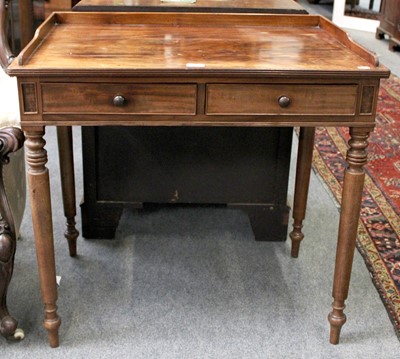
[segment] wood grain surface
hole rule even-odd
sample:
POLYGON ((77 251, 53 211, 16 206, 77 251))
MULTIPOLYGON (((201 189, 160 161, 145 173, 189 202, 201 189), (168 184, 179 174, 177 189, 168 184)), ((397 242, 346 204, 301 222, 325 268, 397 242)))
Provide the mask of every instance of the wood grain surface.
POLYGON ((340 30, 318 16, 291 15, 237 14, 206 14, 160 13, 56 13, 43 24, 33 41, 18 57, 19 65, 15 60, 9 69, 10 74, 35 73, 59 73, 60 69, 66 74, 102 72, 104 68, 113 73, 136 73, 153 71, 157 72, 180 71, 206 73, 210 71, 226 71, 267 72, 310 71, 319 72, 346 71, 362 74, 366 72, 387 72, 380 66, 375 66, 376 60, 374 56, 349 40, 340 30))

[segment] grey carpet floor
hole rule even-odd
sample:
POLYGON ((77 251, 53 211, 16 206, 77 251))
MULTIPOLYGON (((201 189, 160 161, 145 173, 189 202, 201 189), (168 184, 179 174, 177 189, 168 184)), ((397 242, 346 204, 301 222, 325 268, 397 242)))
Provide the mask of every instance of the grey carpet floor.
MULTIPOLYGON (((26 211, 16 256, 14 276, 9 291, 9 310, 19 319, 27 337, 19 343, 0 340, 0 358, 7 358, 287 358, 399 358, 400 345, 386 312, 360 255, 356 253, 347 308, 348 321, 343 328, 341 344, 337 346, 330 345, 327 315, 330 310, 332 279, 339 212, 319 180, 312 174, 307 218, 304 229, 305 237, 298 260, 290 258, 290 243, 255 242, 247 216, 240 211, 217 208, 173 208, 144 213, 125 210, 114 241, 93 241, 79 240, 77 258, 69 258, 63 234, 64 227, 54 129, 49 127, 47 136, 51 177, 57 272, 61 279, 58 304, 62 323, 60 330, 60 348, 49 349, 45 331, 42 327, 43 309, 40 296, 29 206, 26 211)), ((74 129, 78 203, 82 195, 82 173, 80 153, 80 129, 74 129)), ((295 157, 293 153, 289 199, 291 203, 295 157)), ((382 48, 383 55, 395 63, 397 54, 388 53, 382 48)), ((367 38, 371 47, 375 43, 368 34, 355 35, 367 38)))

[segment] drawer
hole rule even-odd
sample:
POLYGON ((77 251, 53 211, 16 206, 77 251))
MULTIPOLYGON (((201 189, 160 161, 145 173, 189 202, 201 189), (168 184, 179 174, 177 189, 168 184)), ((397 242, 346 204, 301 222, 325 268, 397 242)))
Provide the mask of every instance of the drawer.
POLYGON ((355 114, 358 85, 303 85, 299 84, 289 85, 283 85, 275 84, 271 85, 255 84, 208 84, 206 92, 206 113, 210 115, 271 115, 275 114, 290 115, 351 115, 355 114))
POLYGON ((185 115, 192 115, 196 113, 196 90, 197 88, 195 84, 141 84, 73 83, 69 84, 63 83, 43 83, 42 88, 43 113, 84 114, 162 114, 185 115))

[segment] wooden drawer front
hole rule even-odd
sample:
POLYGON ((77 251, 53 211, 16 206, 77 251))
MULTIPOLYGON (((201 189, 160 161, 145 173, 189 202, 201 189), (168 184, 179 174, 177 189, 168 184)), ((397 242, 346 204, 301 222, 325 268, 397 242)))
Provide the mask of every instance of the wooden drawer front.
POLYGON ((46 83, 42 85, 43 109, 43 113, 58 113, 71 114, 75 113, 84 114, 96 113, 111 114, 181 114, 188 115, 196 113, 196 84, 100 84, 74 83, 70 84, 58 83, 46 83), (122 104, 117 105, 113 103, 115 96, 123 96, 124 100, 122 104))
POLYGON ((351 115, 355 113, 357 94, 357 85, 289 85, 237 84, 209 84, 207 87, 207 96, 206 113, 212 115, 269 115, 277 114, 300 115, 327 115, 331 114, 340 115, 351 115), (279 98, 286 97, 291 101, 287 107, 282 107, 279 103, 279 98))

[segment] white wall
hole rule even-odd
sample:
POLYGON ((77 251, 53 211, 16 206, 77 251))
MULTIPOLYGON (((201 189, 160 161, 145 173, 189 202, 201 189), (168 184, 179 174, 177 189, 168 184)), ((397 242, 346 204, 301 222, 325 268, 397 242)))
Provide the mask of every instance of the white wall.
MULTIPOLYGON (((334 0, 333 17, 333 22, 340 27, 359 30, 371 32, 375 32, 377 27, 379 26, 379 21, 375 20, 354 17, 346 16, 344 15, 345 3, 346 0, 334 0)), ((362 2, 367 1, 367 5, 364 7, 368 8, 369 0, 359 0, 362 2)), ((374 2, 379 3, 377 2, 381 0, 375 0, 374 2)))

